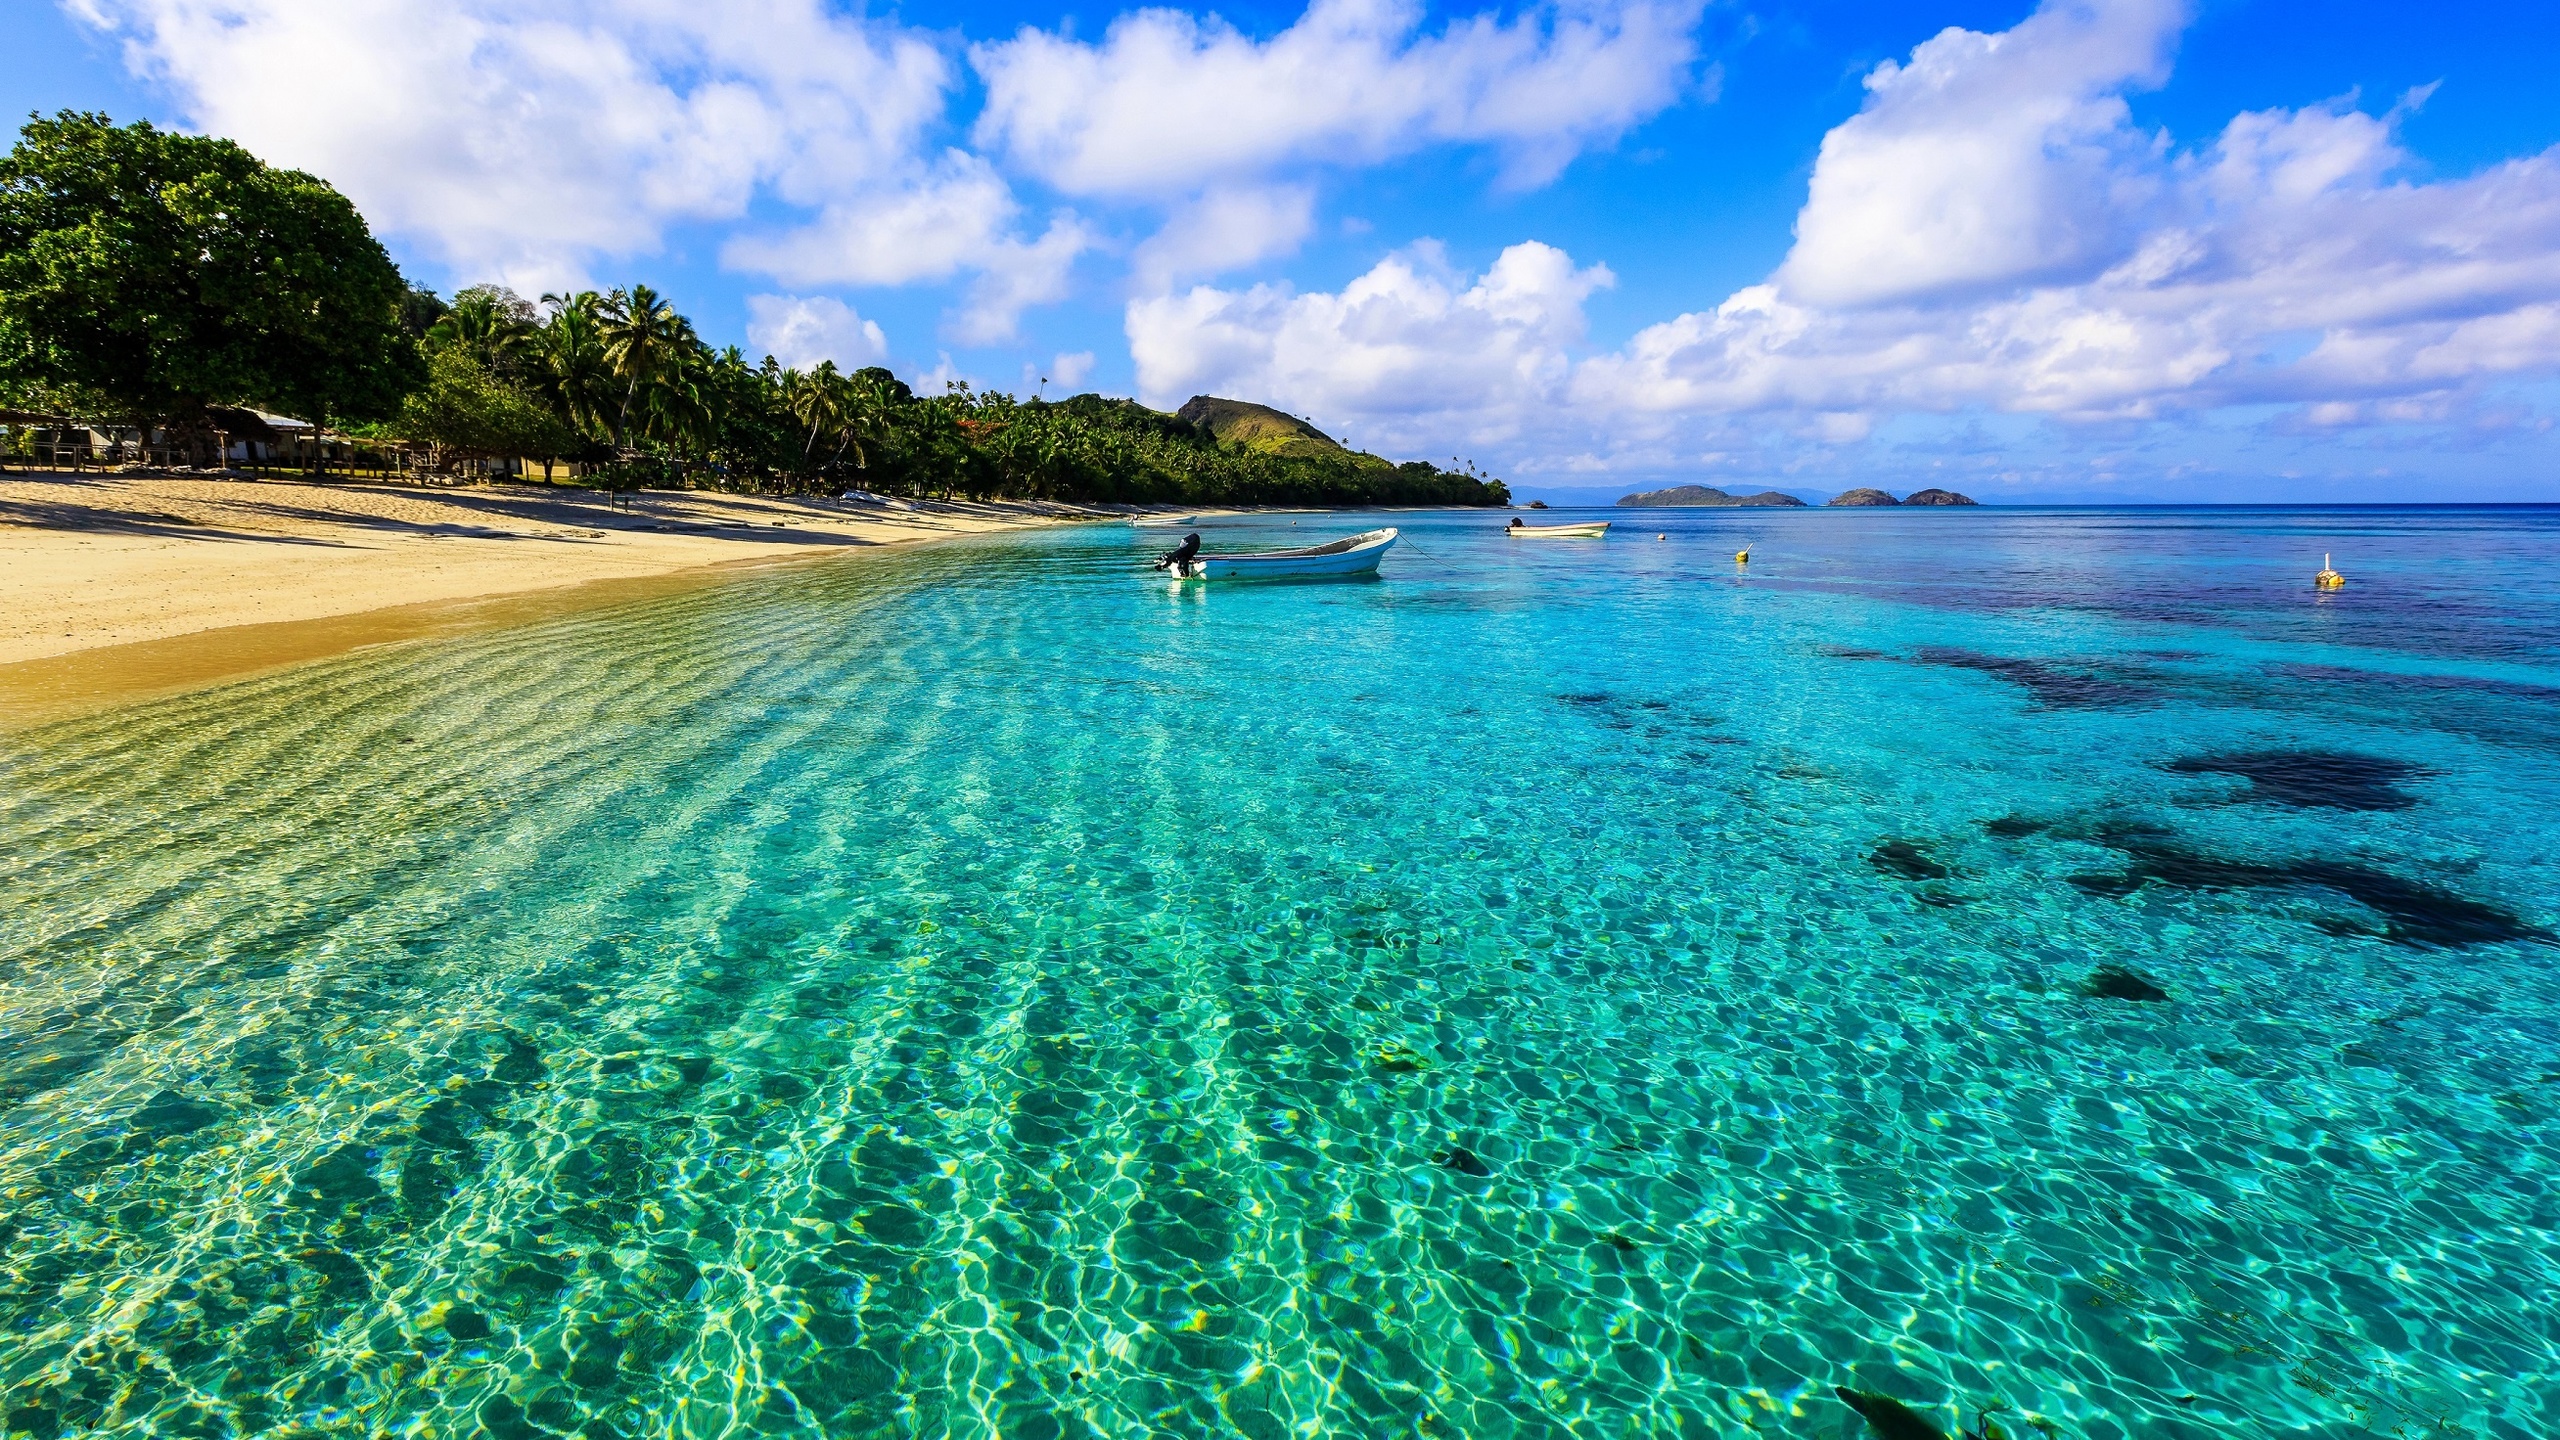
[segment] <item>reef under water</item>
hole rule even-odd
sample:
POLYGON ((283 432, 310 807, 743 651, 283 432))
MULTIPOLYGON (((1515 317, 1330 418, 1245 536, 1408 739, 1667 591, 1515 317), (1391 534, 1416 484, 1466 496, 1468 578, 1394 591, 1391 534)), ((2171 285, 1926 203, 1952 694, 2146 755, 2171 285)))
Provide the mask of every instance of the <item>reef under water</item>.
POLYGON ((2401 787, 2405 782, 2427 776, 2425 767, 2398 760, 2352 753, 2293 750, 2250 750, 2181 757, 2164 766, 2169 772, 2185 775, 2221 774, 2244 778, 2251 783, 2244 800, 2299 808, 2371 811, 2405 809, 2416 805, 2419 798, 2401 787))
MULTIPOLYGON (((743 574, 721 585, 477 634, 392 646, 0 737, 0 1402, 8 1435, 1184 1438, 1976 1435, 2191 1440, 2262 1434, 2535 1440, 2560 1432, 2559 748, 2537 721, 2559 666, 2560 517, 2483 513, 1978 511, 1654 512, 1642 544, 1522 546, 1484 514, 1414 515, 1375 584, 1168 584, 1142 531, 1099 524, 743 574), (2471 675, 2499 686, 2384 686, 2363 706, 2280 665, 2471 675), (2356 583, 2315 595, 2304 563, 2328 549, 2356 583)), ((1349 516, 1230 520, 1240 547, 1368 528, 1349 516)))

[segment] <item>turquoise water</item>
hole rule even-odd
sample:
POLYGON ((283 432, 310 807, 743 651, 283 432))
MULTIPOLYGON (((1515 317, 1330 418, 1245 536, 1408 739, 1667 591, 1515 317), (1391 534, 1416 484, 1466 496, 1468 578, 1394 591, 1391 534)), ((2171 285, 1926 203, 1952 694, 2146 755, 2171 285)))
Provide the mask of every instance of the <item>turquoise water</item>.
MULTIPOLYGON (((1095 526, 806 566, 625 608, 347 658, 0 740, 0 1390, 11 1434, 1834 1437, 1864 1432, 1833 1386, 1894 1394, 1950 1434, 1983 1418, 2009 1438, 2560 1434, 2560 943, 2560 512, 1930 512, 1647 512, 1600 544, 1505 542, 1486 516, 1416 516, 1378 582, 1171 587, 1142 568, 1170 534, 1095 526), (2311 590, 2323 550, 2351 585, 2311 590)), ((1308 516, 1210 532, 1213 541, 1304 538, 1369 522, 1308 516)))

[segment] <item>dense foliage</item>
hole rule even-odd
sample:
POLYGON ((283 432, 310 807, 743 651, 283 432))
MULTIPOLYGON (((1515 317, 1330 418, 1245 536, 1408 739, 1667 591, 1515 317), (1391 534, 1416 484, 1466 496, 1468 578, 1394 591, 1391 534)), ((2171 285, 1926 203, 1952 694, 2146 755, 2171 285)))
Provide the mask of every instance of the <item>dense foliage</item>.
POLYGON ((386 448, 402 444, 444 470, 495 457, 574 462, 606 483, 1202 504, 1504 504, 1501 483, 1346 451, 1312 432, 1276 447, 1097 394, 1031 402, 954 383, 942 395, 918 396, 885 368, 788 370, 701 341, 692 324, 649 286, 542 296, 539 306, 494 285, 467 288, 449 302, 405 282, 350 203, 313 176, 271 169, 236 145, 71 112, 30 122, 0 168, 0 402, 210 440, 213 406, 248 406, 315 421, 386 448))
POLYGON ((406 285, 353 206, 326 183, 301 172, 272 169, 231 142, 165 133, 145 123, 118 128, 102 115, 68 113, 30 121, 0 165, 0 389, 52 408, 211 440, 210 408, 249 405, 327 422, 389 415, 423 377, 418 352, 399 327, 406 285))
POLYGON ((381 434, 439 446, 457 457, 508 452, 537 459, 582 458, 609 483, 790 490, 864 489, 894 494, 1204 504, 1507 504, 1503 486, 1417 462, 1399 466, 1329 445, 1284 453, 1219 441, 1205 429, 1130 401, 1088 394, 1050 403, 952 384, 942 395, 918 396, 885 368, 842 372, 830 361, 805 371, 749 364, 735 347, 715 351, 649 287, 544 296, 539 308, 499 287, 463 290, 422 332, 437 378, 381 434), (538 438, 528 427, 511 452, 496 442, 492 392, 511 389, 554 422, 538 438))

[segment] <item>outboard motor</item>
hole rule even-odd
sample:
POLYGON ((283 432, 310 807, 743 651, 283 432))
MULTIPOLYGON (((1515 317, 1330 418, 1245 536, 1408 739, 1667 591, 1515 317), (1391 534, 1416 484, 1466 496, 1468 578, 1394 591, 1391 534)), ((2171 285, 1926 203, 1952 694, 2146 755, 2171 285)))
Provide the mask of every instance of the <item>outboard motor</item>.
POLYGON ((1181 545, 1158 560, 1154 568, 1180 575, 1185 567, 1198 555, 1202 544, 1200 535, 1195 532, 1186 535, 1181 545))

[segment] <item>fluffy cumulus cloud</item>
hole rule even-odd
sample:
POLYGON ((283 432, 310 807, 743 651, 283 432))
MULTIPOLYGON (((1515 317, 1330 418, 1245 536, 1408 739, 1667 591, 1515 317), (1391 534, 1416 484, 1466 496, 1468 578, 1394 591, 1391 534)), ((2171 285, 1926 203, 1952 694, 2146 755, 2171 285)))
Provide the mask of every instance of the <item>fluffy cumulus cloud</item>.
POLYGON ((1263 386, 1298 407, 1353 414, 1387 396, 1417 425, 1475 439, 1543 429, 1551 467, 1611 462, 1569 433, 1595 419, 1632 469, 1727 443, 1750 418, 1799 447, 1855 443, 1881 414, 2005 413, 2117 425, 2235 407, 2284 406, 2293 431, 2445 421, 2466 411, 2489 383, 2560 372, 2560 150, 2512 161, 2467 177, 2424 181, 2394 136, 2398 118, 2335 105, 2242 114, 2197 150, 2135 126, 2123 96, 2162 79, 2187 12, 2176 0, 2056 0, 1999 35, 1951 28, 1868 76, 1866 104, 1823 142, 1792 250, 1774 274, 1712 308, 1651 325, 1608 354, 1573 348, 1589 272, 1544 246, 1518 246, 1472 285, 1392 260, 1334 295, 1207 289, 1131 306, 1127 319, 1144 389, 1168 397, 1208 377, 1263 386), (1486 301, 1522 268, 1547 277, 1532 313, 1515 319, 1486 301))
POLYGON ((1141 292, 1160 293, 1182 278, 1219 274, 1293 249, 1313 227, 1314 192, 1306 185, 1214 186, 1181 208, 1166 226, 1136 250, 1134 279, 1141 292))
POLYGON ((1295 163, 1371 162, 1442 143, 1487 144, 1504 150, 1516 182, 1543 180, 1585 146, 1613 138, 1676 100, 1694 63, 1700 0, 1575 0, 1529 8, 1507 22, 1488 11, 1423 34, 1423 6, 1414 0, 1316 0, 1296 24, 1267 40, 1255 40, 1218 19, 1172 9, 1142 9, 1124 15, 1094 44, 1034 29, 971 51, 989 93, 976 137, 1066 192, 1093 195, 1177 195, 1295 163))
POLYGON ((1381 443, 1414 443, 1455 423, 1483 438, 1512 434, 1517 418, 1551 412, 1561 403, 1570 375, 1569 348, 1583 337, 1585 299, 1614 280, 1606 267, 1577 267, 1561 249, 1533 242, 1511 246, 1480 276, 1454 274, 1436 246, 1422 245, 1390 257, 1337 293, 1298 294, 1274 285, 1232 291, 1206 286, 1132 303, 1126 326, 1144 401, 1170 409, 1195 392, 1259 396, 1292 412, 1323 415, 1381 443))
POLYGON ((75 15, 123 41, 130 66, 174 94, 190 120, 276 161, 322 174, 347 192, 377 226, 421 246, 466 279, 499 278, 528 291, 586 279, 597 261, 653 253, 672 224, 740 217, 761 188, 809 205, 898 177, 924 128, 941 121, 952 76, 949 60, 929 42, 813 0, 745 0, 714 7, 660 0, 67 0, 75 15))
POLYGON ((1090 245, 1089 231, 1073 215, 1058 215, 1036 239, 1017 234, 1021 207, 1006 182, 983 159, 953 150, 934 169, 903 188, 827 206, 813 222, 783 232, 738 236, 724 247, 723 259, 737 268, 769 274, 791 285, 898 285, 976 275, 956 327, 959 338, 976 343, 1011 339, 1023 309, 1063 295, 1075 257, 1090 245))
POLYGON ((1493 10, 1428 28, 1415 0, 1317 0, 1296 24, 1264 41, 1186 11, 1144 8, 1122 16, 1098 44, 1032 28, 966 52, 986 85, 972 150, 946 148, 962 100, 959 44, 829 0, 743 0, 717 7, 666 0, 57 0, 96 31, 120 41, 130 68, 173 97, 186 121, 338 183, 382 230, 460 283, 495 279, 527 293, 591 283, 665 249, 677 227, 714 226, 724 264, 794 288, 953 285, 961 294, 945 336, 968 345, 1011 342, 1023 311, 1064 297, 1080 258, 1099 248, 1124 253, 1141 292, 1230 271, 1291 251, 1315 224, 1314 172, 1451 144, 1495 146, 1514 181, 1531 182, 1676 101, 1689 79, 1703 0, 1549 0, 1507 16, 1493 10), (1100 226, 1063 207, 1034 215, 1012 183, 1026 176, 1063 197, 1120 211, 1100 226), (1134 248, 1106 237, 1157 231, 1134 248))
POLYGON ((1090 350, 1055 354, 1043 379, 1070 391, 1082 385, 1093 370, 1096 357, 1090 350))
POLYGON ((744 0, 720 6, 629 0, 66 0, 89 25, 122 39, 130 66, 175 94, 190 119, 273 160, 324 175, 349 193, 376 226, 422 249, 461 282, 496 278, 528 293, 592 282, 601 267, 660 252, 672 226, 709 221, 732 226, 729 261, 794 286, 966 281, 954 332, 967 341, 1008 338, 1023 307, 1056 298, 1087 233, 1071 215, 1028 227, 1005 181, 975 157, 936 154, 925 138, 945 122, 956 68, 934 41, 817 0, 744 0), (760 198, 810 217, 799 226, 756 219, 760 198))
POLYGON ((747 332, 752 354, 771 356, 786 368, 805 369, 832 360, 840 370, 848 371, 883 363, 889 354, 885 335, 878 323, 862 318, 853 308, 834 298, 762 294, 747 296, 748 320, 747 332))
POLYGON ((1841 306, 2001 289, 2044 276, 2064 276, 2116 255, 2138 227, 2137 214, 2157 191, 2147 164, 2158 142, 2133 130, 2122 90, 2163 81, 2184 8, 2174 0, 2052 5, 2005 33, 1991 35, 1951 28, 1917 48, 1906 65, 1888 61, 1866 77, 1867 105, 1825 137, 1798 227, 1798 240, 1780 275, 1789 294, 1808 303, 1841 306))
POLYGON ((1946 411, 1974 407, 2093 419, 2138 419, 2238 405, 2307 404, 2325 414, 2407 419, 2476 382, 2560 366, 2560 151, 2509 162, 2467 178, 2418 183, 2394 134, 2395 119, 2337 106, 2240 114, 2202 151, 2182 152, 2134 128, 2115 91, 2150 79, 2184 15, 2158 0, 2055 4, 1998 37, 1950 30, 1870 77, 1868 107, 1826 138, 1792 252, 1770 282, 1642 332, 1619 354, 1593 360, 1578 377, 1581 396, 1659 412, 1800 408, 1946 411))

